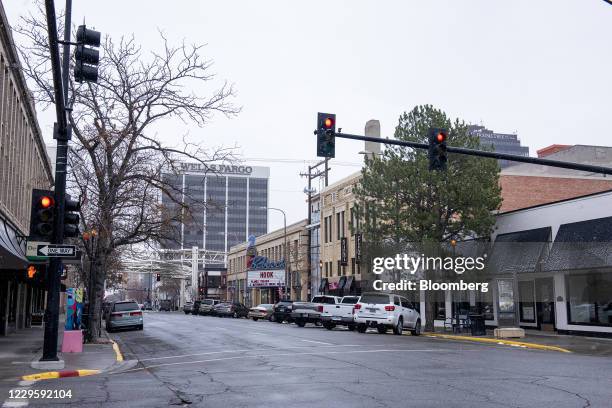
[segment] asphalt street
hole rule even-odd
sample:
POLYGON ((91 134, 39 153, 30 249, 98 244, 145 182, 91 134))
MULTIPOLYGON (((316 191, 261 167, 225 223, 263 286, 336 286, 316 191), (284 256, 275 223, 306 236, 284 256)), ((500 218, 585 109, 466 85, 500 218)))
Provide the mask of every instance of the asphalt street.
POLYGON ((120 373, 42 381, 29 385, 34 389, 71 389, 73 398, 61 400, 30 400, 28 405, 95 407, 155 407, 178 406, 207 407, 463 407, 597 407, 612 408, 612 358, 600 357, 444 340, 423 336, 378 334, 374 329, 363 335, 340 328, 332 331, 309 325, 302 329, 294 325, 237 319, 150 312, 145 314, 144 331, 124 331, 111 335, 119 344, 127 360, 134 360, 133 367, 120 373))

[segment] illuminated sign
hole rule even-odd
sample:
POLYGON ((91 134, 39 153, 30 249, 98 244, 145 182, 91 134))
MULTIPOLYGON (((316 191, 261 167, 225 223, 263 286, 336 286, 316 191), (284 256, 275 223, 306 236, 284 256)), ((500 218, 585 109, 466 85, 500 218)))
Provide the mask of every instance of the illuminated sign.
POLYGON ((266 288, 283 287, 285 284, 285 269, 272 269, 270 270, 251 270, 247 271, 247 288, 266 288))

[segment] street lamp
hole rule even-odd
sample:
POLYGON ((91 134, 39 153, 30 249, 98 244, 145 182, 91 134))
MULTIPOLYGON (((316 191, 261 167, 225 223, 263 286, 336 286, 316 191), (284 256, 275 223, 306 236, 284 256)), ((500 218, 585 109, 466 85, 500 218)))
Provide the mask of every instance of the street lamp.
POLYGON ((272 210, 280 211, 283 215, 284 225, 284 254, 285 280, 285 296, 289 293, 290 298, 290 292, 288 292, 291 288, 288 288, 288 270, 287 247, 287 233, 286 214, 283 210, 279 208, 269 207, 260 207, 261 209, 272 210))

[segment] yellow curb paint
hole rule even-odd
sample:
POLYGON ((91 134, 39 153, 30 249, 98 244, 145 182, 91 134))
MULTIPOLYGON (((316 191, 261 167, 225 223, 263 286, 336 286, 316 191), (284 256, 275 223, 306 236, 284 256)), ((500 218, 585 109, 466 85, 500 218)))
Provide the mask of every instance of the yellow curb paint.
POLYGON ((53 372, 45 372, 34 374, 21 376, 22 380, 29 381, 36 381, 40 380, 49 379, 59 378, 59 372, 55 371, 53 372))
POLYGON ((115 341, 111 340, 113 345, 113 350, 115 351, 116 357, 116 361, 120 362, 124 360, 121 352, 118 345, 115 341))
POLYGON ((94 375, 100 373, 100 370, 87 369, 83 369, 81 370, 77 370, 77 371, 79 374, 79 376, 85 376, 94 375))
POLYGON ((567 353, 571 353, 571 351, 560 347, 518 341, 508 340, 504 340, 492 338, 486 338, 451 335, 431 333, 425 333, 426 336, 433 337, 455 340, 469 341, 485 343, 490 343, 500 345, 506 345, 523 347, 527 348, 545 350, 562 352, 567 353))

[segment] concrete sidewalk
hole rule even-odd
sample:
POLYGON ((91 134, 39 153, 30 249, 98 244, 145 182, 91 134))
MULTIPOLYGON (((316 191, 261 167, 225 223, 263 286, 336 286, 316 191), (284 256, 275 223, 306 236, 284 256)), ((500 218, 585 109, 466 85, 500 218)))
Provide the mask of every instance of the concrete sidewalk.
MULTIPOLYGON (((4 337, 0 337, 0 382, 10 382, 21 379, 25 375, 38 374, 55 370, 38 370, 31 367, 31 362, 40 359, 42 352, 44 328, 40 327, 32 327, 4 337)), ((83 344, 83 353, 58 353, 58 357, 65 361, 65 367, 57 372, 62 372, 67 375, 79 375, 78 370, 88 370, 84 373, 92 374, 91 370, 103 372, 108 371, 116 367, 121 361, 113 343, 109 341, 105 344, 83 344)), ((59 337, 59 348, 61 348, 61 341, 64 330, 60 330, 59 337)), ((54 378, 54 376, 47 376, 44 378, 54 378)))
POLYGON ((578 354, 608 357, 612 357, 612 338, 603 338, 560 334, 549 332, 544 332, 533 330, 525 330, 525 337, 513 339, 498 339, 493 335, 493 331, 487 329, 487 335, 483 336, 472 336, 467 332, 455 334, 450 331, 439 331, 437 330, 433 333, 424 333, 432 336, 450 340, 469 341, 493 344, 504 344, 521 347, 557 351, 567 351, 578 354))

